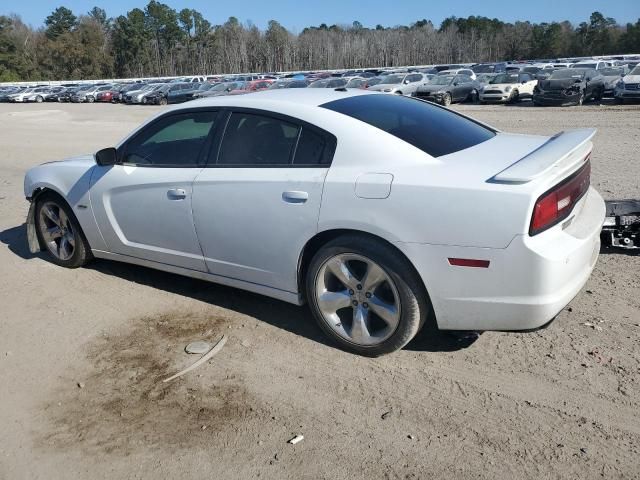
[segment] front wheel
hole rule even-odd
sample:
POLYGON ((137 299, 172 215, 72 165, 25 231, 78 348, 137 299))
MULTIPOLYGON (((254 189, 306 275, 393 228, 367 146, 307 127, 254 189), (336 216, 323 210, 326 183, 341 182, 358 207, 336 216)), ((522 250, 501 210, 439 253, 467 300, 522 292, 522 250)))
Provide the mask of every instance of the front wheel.
POLYGON ((89 103, 93 103, 95 100, 96 99, 92 96, 88 96, 86 101, 89 103))
POLYGON ((585 98, 584 91, 581 91, 577 101, 577 106, 582 106, 584 102, 585 98))
POLYGON ((164 98, 164 97, 160 99, 159 102, 160 105, 164 106, 168 104, 168 102, 167 98, 164 98))
POLYGON ((403 256, 391 247, 374 239, 357 236, 344 236, 330 242, 318 251, 311 261, 306 278, 306 292, 310 307, 321 329, 341 347, 352 352, 368 356, 377 356, 393 352, 403 347, 416 335, 432 310, 424 288, 413 268, 403 256))
POLYGON ((519 96, 519 92, 516 88, 515 90, 513 90, 507 102, 511 104, 514 104, 518 102, 520 97, 519 96))
POLYGON ((36 102, 38 103, 42 103, 43 101, 43 97, 39 95, 36 98, 36 102))
POLYGON ((451 94, 449 93, 445 93, 445 94, 443 97, 442 103, 444 106, 448 106, 451 105, 452 99, 451 94))
POLYGON ((479 95, 477 91, 475 89, 470 92, 468 97, 468 101, 475 104, 476 103, 478 102, 479 95))
POLYGON ((91 259, 91 251, 78 222, 72 211, 64 201, 56 195, 45 193, 36 200, 35 219, 36 232, 41 246, 46 248, 53 263, 64 267, 75 268, 82 266, 91 259))

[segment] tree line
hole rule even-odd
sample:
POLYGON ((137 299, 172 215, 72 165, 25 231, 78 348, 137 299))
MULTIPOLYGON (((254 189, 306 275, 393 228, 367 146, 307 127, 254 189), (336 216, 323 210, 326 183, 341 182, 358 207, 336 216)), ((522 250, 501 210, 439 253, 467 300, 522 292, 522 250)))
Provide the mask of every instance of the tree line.
POLYGON ((351 25, 322 25, 309 27, 295 34, 273 19, 263 31, 251 23, 242 24, 235 16, 215 26, 194 9, 175 10, 156 0, 151 0, 144 9, 135 8, 117 18, 108 18, 105 11, 98 7, 78 16, 64 6, 55 9, 38 30, 28 26, 16 15, 0 15, 0 81, 18 81, 117 78, 251 72, 265 72, 473 62, 600 55, 618 53, 640 53, 640 20, 622 25, 598 12, 593 12, 588 20, 575 26, 568 21, 536 24, 526 21, 510 23, 484 17, 447 18, 437 27, 429 20, 424 19, 407 26, 367 28, 355 20, 351 25))

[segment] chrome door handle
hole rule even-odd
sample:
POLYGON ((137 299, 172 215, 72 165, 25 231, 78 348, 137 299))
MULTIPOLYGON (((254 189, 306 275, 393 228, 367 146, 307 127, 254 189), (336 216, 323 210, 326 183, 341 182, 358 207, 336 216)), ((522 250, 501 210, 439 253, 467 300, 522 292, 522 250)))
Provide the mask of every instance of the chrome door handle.
POLYGON ((169 200, 181 200, 186 198, 186 193, 184 189, 171 189, 167 191, 167 196, 169 200))
POLYGON ((282 198, 284 202, 298 204, 305 203, 308 199, 308 193, 303 191, 286 191, 282 193, 282 198))

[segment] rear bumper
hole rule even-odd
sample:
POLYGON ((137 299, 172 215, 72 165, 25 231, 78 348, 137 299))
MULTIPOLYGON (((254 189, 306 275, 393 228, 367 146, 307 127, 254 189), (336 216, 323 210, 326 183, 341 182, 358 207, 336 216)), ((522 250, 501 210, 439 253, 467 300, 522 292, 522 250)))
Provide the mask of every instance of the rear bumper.
POLYGON ((557 96, 534 94, 533 96, 533 100, 536 104, 554 106, 574 105, 579 103, 580 93, 572 95, 567 95, 561 94, 561 96, 557 96))
POLYGON ((591 187, 569 218, 562 223, 536 236, 517 235, 505 249, 498 249, 402 243, 396 244, 410 259, 422 277, 431 298, 439 328, 455 330, 527 330, 539 328, 553 319, 572 299, 586 283, 596 263, 600 246, 600 233, 605 215, 604 199, 591 187), (458 267, 449 265, 448 258, 462 258, 490 260, 489 268, 458 267))

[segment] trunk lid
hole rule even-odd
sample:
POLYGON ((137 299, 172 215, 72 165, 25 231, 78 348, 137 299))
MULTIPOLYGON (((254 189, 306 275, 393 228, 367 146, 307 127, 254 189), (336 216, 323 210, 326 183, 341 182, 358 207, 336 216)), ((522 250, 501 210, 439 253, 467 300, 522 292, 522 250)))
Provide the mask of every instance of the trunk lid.
POLYGON ((501 183, 526 183, 541 177, 551 176, 557 178, 566 176, 582 165, 589 155, 593 146, 591 140, 596 133, 596 129, 591 128, 561 132, 549 138, 546 142, 494 176, 491 181, 501 183))

